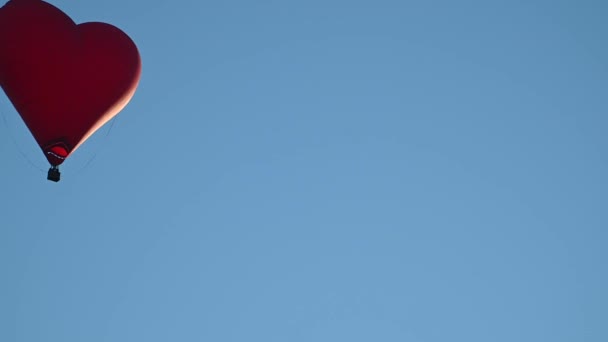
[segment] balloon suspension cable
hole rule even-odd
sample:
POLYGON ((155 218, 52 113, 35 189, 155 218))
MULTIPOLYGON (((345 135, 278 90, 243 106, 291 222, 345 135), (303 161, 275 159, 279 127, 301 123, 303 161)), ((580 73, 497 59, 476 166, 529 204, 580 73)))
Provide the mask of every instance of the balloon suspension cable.
MULTIPOLYGON (((86 163, 87 164, 83 165, 77 173, 81 173, 91 165, 96 158, 100 152, 101 147, 100 146, 89 159, 86 163)), ((101 140, 105 142, 110 135, 114 126, 118 116, 114 116, 111 120, 108 127, 106 132, 105 135, 103 135, 101 140)))
POLYGON ((3 121, 4 125, 7 131, 7 134, 12 142, 15 148, 20 154, 25 161, 31 166, 37 170, 41 172, 44 172, 44 170, 34 163, 25 153, 21 148, 13 135, 9 126, 8 120, 7 120, 5 111, 1 108, 0 107, 0 111, 3 121))

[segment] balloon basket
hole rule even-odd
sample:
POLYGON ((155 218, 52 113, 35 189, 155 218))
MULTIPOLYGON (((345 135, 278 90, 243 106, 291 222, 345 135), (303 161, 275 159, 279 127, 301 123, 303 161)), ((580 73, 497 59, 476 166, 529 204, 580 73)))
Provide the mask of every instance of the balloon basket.
POLYGON ((49 169, 47 178, 49 181, 58 182, 60 181, 60 174, 59 169, 55 166, 54 166, 49 169))

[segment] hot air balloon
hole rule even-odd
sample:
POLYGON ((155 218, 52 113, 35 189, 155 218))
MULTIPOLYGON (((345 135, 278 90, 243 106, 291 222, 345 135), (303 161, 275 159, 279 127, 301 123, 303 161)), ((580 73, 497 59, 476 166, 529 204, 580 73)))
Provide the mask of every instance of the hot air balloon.
POLYGON ((115 26, 100 22, 75 23, 71 18, 55 6, 40 0, 9 0, 0 10, 0 85, 40 147, 50 165, 47 179, 56 182, 60 179, 59 166, 93 134, 122 110, 132 98, 139 83, 141 71, 141 61, 138 49, 129 36, 115 26))

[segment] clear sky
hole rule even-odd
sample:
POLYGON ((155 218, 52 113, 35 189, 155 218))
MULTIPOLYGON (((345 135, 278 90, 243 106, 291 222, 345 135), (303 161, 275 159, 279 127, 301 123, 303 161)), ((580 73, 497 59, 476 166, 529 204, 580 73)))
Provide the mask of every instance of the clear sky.
POLYGON ((51 0, 76 21, 107 21, 126 31, 138 45, 144 62, 140 89, 109 131, 107 125, 62 166, 62 182, 46 181, 46 160, 2 92, 0 104, 6 123, 0 122, 0 342, 131 342, 135 341, 420 342, 608 342, 608 179, 608 3, 604 0, 409 1, 405 0, 210 1, 81 1, 51 0))

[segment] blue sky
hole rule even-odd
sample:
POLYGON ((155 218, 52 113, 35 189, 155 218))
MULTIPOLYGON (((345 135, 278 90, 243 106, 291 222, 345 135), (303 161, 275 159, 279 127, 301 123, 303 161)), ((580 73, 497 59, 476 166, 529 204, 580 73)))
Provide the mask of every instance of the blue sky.
POLYGON ((608 309, 608 209, 608 115, 608 3, 604 1, 292 1, 166 2, 112 0, 80 2, 51 1, 77 21, 107 21, 121 28, 138 43, 144 67, 138 92, 110 129, 106 126, 62 166, 62 182, 47 182, 45 159, 3 93, 0 104, 6 123, 0 126, 0 151, 3 157, 0 186, 0 341, 22 342, 223 341, 406 341, 419 342, 606 341, 608 309))

